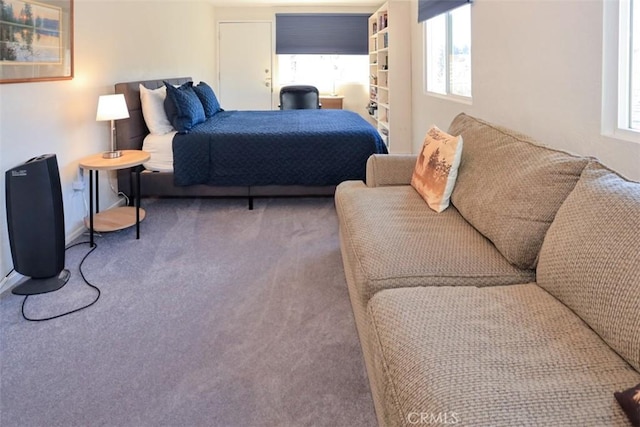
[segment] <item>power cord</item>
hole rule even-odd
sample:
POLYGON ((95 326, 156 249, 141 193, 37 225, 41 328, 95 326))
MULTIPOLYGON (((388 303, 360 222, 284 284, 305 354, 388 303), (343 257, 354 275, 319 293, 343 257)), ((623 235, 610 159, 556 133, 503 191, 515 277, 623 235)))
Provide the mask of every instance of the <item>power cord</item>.
MULTIPOLYGON (((78 268, 82 278, 87 285, 97 291, 97 295, 94 300, 90 303, 86 305, 76 309, 57 315, 49 317, 36 319, 27 317, 25 313, 25 304, 29 296, 30 295, 25 296, 23 301, 21 310, 23 318, 28 321, 38 322, 52 320, 58 318, 80 311, 89 307, 96 303, 100 297, 101 293, 100 289, 96 286, 90 283, 86 278, 82 269, 83 264, 87 257, 98 247, 94 242, 94 245, 81 260, 78 268)), ((88 244, 91 242, 79 242, 65 248, 65 251, 76 246, 84 244, 88 244)))
POLYGON ((109 181, 110 187, 113 193, 118 197, 123 197, 125 200, 125 206, 129 206, 129 198, 124 192, 120 191, 117 190, 114 185, 114 180, 112 175, 110 175, 108 179, 109 181))

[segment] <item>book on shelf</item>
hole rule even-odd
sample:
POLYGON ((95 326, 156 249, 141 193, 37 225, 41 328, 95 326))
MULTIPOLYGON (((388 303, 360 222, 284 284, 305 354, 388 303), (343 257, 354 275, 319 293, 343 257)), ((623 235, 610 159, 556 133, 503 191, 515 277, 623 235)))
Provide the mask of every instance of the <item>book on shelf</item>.
POLYGON ((384 12, 379 18, 379 24, 378 26, 379 30, 382 30, 386 28, 387 26, 388 20, 388 16, 386 12, 384 12))

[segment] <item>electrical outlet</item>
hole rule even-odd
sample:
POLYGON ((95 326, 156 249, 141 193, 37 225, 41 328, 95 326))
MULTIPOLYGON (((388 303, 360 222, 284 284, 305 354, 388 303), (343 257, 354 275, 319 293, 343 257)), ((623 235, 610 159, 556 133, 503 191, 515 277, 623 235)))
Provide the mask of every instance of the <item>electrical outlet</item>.
POLYGON ((85 184, 83 170, 82 168, 78 168, 78 172, 77 175, 76 180, 73 181, 72 186, 74 192, 83 192, 85 189, 85 184))
POLYGON ((85 185, 84 181, 80 180, 74 180, 72 184, 74 192, 75 191, 80 191, 80 192, 85 190, 85 185))

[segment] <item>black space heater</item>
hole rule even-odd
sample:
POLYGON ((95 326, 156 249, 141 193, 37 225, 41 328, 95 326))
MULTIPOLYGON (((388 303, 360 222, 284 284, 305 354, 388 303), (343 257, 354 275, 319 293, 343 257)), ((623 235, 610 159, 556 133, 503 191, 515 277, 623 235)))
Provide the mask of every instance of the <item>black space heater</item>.
POLYGON ((60 289, 68 281, 70 273, 65 268, 65 247, 63 203, 58 165, 55 154, 45 154, 31 159, 7 171, 5 179, 7 220, 10 245, 14 270, 28 278, 13 289, 11 293, 19 295, 28 295, 46 293, 60 289))

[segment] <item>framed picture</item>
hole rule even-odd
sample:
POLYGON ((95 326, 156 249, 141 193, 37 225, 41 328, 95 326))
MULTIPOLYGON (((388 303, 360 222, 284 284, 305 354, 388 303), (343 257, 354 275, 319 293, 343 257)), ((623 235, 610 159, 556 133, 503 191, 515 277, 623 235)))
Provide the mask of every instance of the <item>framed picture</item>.
POLYGON ((0 83, 12 83, 57 80, 73 79, 73 0, 0 0, 0 83))

